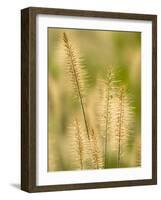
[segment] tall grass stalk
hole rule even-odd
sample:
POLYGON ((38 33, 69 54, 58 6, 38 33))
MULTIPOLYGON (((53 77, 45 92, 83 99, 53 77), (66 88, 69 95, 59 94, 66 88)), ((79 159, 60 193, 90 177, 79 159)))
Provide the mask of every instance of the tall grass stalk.
POLYGON ((80 102, 81 107, 84 120, 85 125, 88 138, 89 140, 89 130, 85 108, 83 100, 83 93, 84 88, 81 86, 84 86, 82 75, 84 73, 80 63, 79 58, 74 51, 70 42, 65 32, 63 35, 63 38, 65 46, 67 60, 67 64, 69 72, 69 73, 71 76, 71 81, 73 84, 73 89, 74 89, 76 93, 75 93, 78 98, 80 102))

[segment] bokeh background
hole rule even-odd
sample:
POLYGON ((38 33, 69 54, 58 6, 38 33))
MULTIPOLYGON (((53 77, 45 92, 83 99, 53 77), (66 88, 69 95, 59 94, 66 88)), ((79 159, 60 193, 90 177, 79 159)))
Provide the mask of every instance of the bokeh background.
MULTIPOLYGON (((79 49, 80 55, 83 59, 83 62, 90 77, 87 81, 89 82, 89 86, 88 91, 92 90, 95 86, 98 75, 101 74, 105 66, 110 66, 114 72, 116 79, 125 84, 131 96, 135 119, 133 129, 133 134, 131 137, 129 148, 129 155, 127 156, 128 164, 125 161, 125 167, 131 167, 135 166, 135 156, 137 156, 135 152, 134 144, 140 142, 141 128, 141 33, 137 32, 106 31, 66 29, 52 28, 48 28, 48 103, 48 171, 57 171, 72 170, 76 168, 71 165, 70 155, 68 152, 68 148, 72 148, 69 144, 66 138, 68 130, 67 127, 68 121, 74 109, 69 96, 65 90, 64 83, 65 85, 64 79, 62 82, 62 67, 65 65, 63 41, 63 32, 72 37, 72 41, 79 49)), ((110 169, 111 168, 115 167, 114 161, 111 161, 110 169)))

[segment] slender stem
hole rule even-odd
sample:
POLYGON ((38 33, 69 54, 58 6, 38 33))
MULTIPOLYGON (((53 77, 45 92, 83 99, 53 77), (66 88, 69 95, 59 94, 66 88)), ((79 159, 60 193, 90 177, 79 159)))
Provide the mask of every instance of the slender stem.
POLYGON ((107 168, 108 162, 108 154, 107 156, 108 152, 108 147, 107 143, 108 135, 108 129, 109 115, 109 90, 107 90, 107 97, 106 112, 106 123, 105 138, 105 153, 104 157, 105 161, 105 168, 107 168))
POLYGON ((64 34, 64 40, 66 44, 66 48, 67 48, 69 52, 68 54, 70 58, 72 70, 74 74, 76 86, 77 88, 78 94, 80 101, 81 106, 84 120, 87 133, 88 139, 90 139, 89 134, 89 130, 88 126, 87 119, 84 106, 83 102, 83 98, 81 93, 80 90, 79 82, 77 76, 77 74, 75 68, 74 60, 72 50, 70 45, 69 44, 68 39, 65 33, 64 34))
POLYGON ((104 157, 105 163, 104 161, 105 165, 105 169, 106 168, 108 167, 109 157, 108 153, 109 149, 110 141, 107 146, 107 140, 109 140, 109 131, 108 133, 109 129, 108 131, 109 119, 109 114, 110 108, 109 110, 110 102, 110 95, 111 87, 112 79, 112 75, 111 71, 107 71, 107 75, 106 90, 106 103, 107 101, 106 106, 106 123, 105 128, 106 126, 105 131, 105 150, 104 157))
POLYGON ((119 120, 118 125, 119 123, 118 138, 118 159, 117 166, 120 167, 121 155, 121 138, 122 134, 121 136, 122 125, 123 111, 123 89, 121 89, 120 94, 120 110, 118 120, 119 120))

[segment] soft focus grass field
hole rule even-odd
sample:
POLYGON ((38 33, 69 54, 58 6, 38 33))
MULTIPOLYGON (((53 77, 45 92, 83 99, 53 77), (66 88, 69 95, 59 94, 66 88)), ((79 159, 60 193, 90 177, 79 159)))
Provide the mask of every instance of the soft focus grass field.
MULTIPOLYGON (((131 167, 140 166, 141 157, 140 159, 141 114, 141 34, 137 32, 100 31, 86 30, 62 29, 50 28, 48 30, 48 121, 48 171, 55 171, 85 169, 107 168, 126 167, 131 167), (114 75, 114 87, 116 87, 116 93, 112 92, 111 109, 109 112, 111 117, 108 123, 108 135, 110 135, 105 142, 106 133, 101 133, 100 124, 104 122, 100 122, 95 111, 97 104, 101 104, 103 97, 98 100, 98 83, 100 79, 104 80, 104 76, 106 72, 105 68, 112 71, 114 75), (67 51, 71 44, 74 52, 73 59, 80 57, 82 65, 87 77, 81 77, 80 79, 84 91, 83 102, 87 115, 89 128, 91 132, 89 140, 84 134, 85 130, 85 126, 80 103, 80 99, 73 100, 73 95, 75 95, 75 87, 72 91, 73 84, 69 80, 69 74, 66 74, 66 64, 70 68, 71 61, 67 51), (113 143, 118 143, 118 135, 114 134, 119 130, 115 129, 121 121, 119 117, 122 112, 125 117, 127 112, 133 113, 133 119, 125 118, 130 121, 131 125, 127 125, 126 119, 124 125, 120 126, 121 133, 127 135, 126 142, 122 139, 122 152, 120 164, 118 166, 118 145, 113 143), (129 99, 125 104, 122 111, 120 108, 122 85, 126 88, 125 96, 129 99), (66 33, 68 41, 63 42, 63 33, 66 33), (103 143, 107 143, 107 150, 105 147, 103 143), (64 46, 69 43, 69 47, 64 46), (133 111, 129 111, 131 107, 133 111), (92 155, 93 161, 90 159, 92 155), (94 129, 94 134, 91 133, 94 129), (104 164, 108 161, 107 165, 104 164)), ((103 96, 103 91, 107 91, 101 85, 100 89, 103 96)), ((101 115, 103 120, 108 118, 101 115)), ((107 85, 108 91, 110 91, 108 83, 107 85)), ((79 69, 78 65, 78 74, 80 73, 79 69)), ((110 76, 108 73, 108 81, 110 76)))

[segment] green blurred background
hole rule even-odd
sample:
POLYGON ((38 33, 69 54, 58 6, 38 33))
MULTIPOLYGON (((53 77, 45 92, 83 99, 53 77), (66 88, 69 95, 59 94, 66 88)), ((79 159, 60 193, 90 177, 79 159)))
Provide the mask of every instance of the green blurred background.
MULTIPOLYGON (((67 134, 67 124, 68 118, 71 113, 72 108, 70 104, 70 99, 62 92, 63 88, 61 80, 62 65, 64 65, 63 48, 63 32, 72 37, 73 43, 76 43, 83 58, 83 62, 90 77, 88 81, 91 88, 95 86, 98 75, 101 74, 105 66, 110 66, 114 72, 117 80, 121 80, 126 86, 131 95, 132 102, 135 113, 134 135, 131 140, 132 145, 129 145, 129 152, 134 151, 133 144, 139 139, 140 141, 141 119, 141 32, 130 32, 110 31, 82 30, 70 29, 48 28, 48 81, 49 79, 48 98, 49 103, 48 110, 48 171, 70 170, 74 169, 70 165, 70 158, 68 159, 68 155, 65 153, 66 145, 65 135, 67 134)), ((133 162, 134 158, 131 158, 131 166, 135 166, 133 162)))

